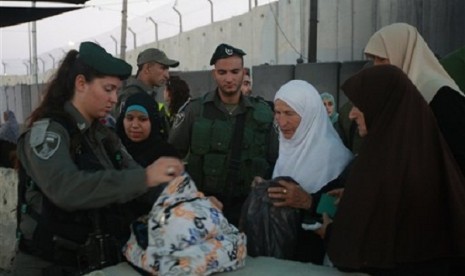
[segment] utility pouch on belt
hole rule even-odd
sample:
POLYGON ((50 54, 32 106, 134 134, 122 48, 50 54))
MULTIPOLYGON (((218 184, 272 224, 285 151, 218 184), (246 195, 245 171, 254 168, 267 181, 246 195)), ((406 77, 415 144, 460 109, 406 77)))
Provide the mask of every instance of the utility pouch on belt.
POLYGON ((122 261, 120 250, 121 248, 117 239, 107 234, 95 233, 89 234, 89 238, 85 244, 80 247, 77 253, 78 264, 78 268, 80 272, 84 272, 86 273, 91 271, 96 270, 109 266, 114 265, 122 261))
POLYGON ((98 212, 94 212, 94 221, 95 225, 92 233, 89 234, 85 244, 79 244, 56 235, 53 238, 54 251, 53 261, 57 264, 45 269, 49 274, 43 274, 46 275, 81 275, 109 266, 114 265, 122 261, 121 250, 120 252, 121 244, 117 239, 109 234, 104 234, 99 226, 100 220, 98 212), (63 274, 55 274, 60 272, 61 270, 63 274))

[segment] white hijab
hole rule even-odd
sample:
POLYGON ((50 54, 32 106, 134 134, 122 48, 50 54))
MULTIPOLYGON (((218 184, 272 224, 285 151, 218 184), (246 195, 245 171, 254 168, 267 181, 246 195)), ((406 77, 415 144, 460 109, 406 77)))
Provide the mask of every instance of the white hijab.
POLYGON ((273 172, 273 177, 282 176, 290 176, 294 179, 309 193, 313 193, 318 191, 329 182, 335 179, 344 169, 353 157, 351 152, 344 145, 331 123, 319 94, 315 88, 307 82, 300 80, 293 80, 282 86, 275 95, 275 101, 278 99, 283 101, 301 116, 301 120, 297 129, 292 138, 286 139, 280 132, 279 137, 279 156, 273 172))
POLYGON ((391 64, 401 68, 408 76, 429 104, 439 89, 444 86, 448 86, 463 95, 457 85, 444 69, 426 43, 415 27, 404 23, 395 23, 382 28, 374 34, 369 40, 365 48, 365 54, 375 55, 376 56, 389 59, 391 64))

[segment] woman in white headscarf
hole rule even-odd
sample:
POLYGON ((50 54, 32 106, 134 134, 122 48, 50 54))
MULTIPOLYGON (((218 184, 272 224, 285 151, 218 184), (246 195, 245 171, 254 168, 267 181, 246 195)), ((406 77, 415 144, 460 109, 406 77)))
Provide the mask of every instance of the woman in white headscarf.
POLYGON ((441 130, 459 165, 463 174, 465 174, 465 132, 465 96, 454 81, 443 68, 424 40, 415 27, 404 23, 396 23, 387 26, 376 32, 369 40, 365 49, 365 54, 374 61, 374 65, 387 64, 391 64, 396 66, 404 71, 420 92, 423 97, 429 104, 437 120, 441 130))
MULTIPOLYGON (((274 169, 273 177, 282 176, 290 176, 298 182, 306 193, 309 194, 317 192, 329 182, 337 178, 352 159, 352 154, 344 145, 328 119, 326 111, 318 92, 311 84, 301 80, 293 80, 282 86, 275 95, 275 116, 279 129, 279 156, 274 169), (300 122, 292 126, 293 117, 300 122)), ((302 207, 289 202, 285 201, 282 205, 289 205, 293 207, 302 207)))
MULTIPOLYGON (((279 128, 279 156, 273 172, 273 177, 284 176, 291 176, 299 185, 283 180, 278 181, 281 187, 273 187, 268 189, 269 197, 273 199, 280 199, 273 204, 279 207, 290 207, 308 210, 313 214, 321 193, 338 187, 337 179, 353 158, 352 154, 343 144, 335 129, 333 128, 319 94, 315 88, 307 82, 300 80, 292 80, 281 87, 275 95, 275 119, 279 128)), ((312 246, 308 246, 307 242, 302 242, 303 249, 313 263, 321 263, 324 251, 315 249, 321 245, 316 245, 312 242, 312 246)), ((310 236, 310 240, 316 241, 310 236)))
POLYGON ((0 167, 4 167, 11 168, 15 167, 16 157, 16 148, 17 140, 19 137, 19 127, 15 115, 12 111, 8 110, 3 113, 5 123, 0 127, 0 167))

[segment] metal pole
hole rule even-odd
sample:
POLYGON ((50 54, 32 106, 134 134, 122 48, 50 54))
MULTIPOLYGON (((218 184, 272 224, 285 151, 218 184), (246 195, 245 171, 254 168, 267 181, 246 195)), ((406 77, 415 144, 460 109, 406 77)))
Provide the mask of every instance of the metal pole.
MULTIPOLYGON (((31 42, 32 38, 31 25, 33 23, 29 22, 28 25, 28 38, 29 54, 29 62, 32 58, 32 40, 31 42)), ((26 74, 29 74, 29 69, 27 69, 26 74)))
POLYGON ((158 25, 152 17, 148 17, 147 20, 149 20, 154 24, 155 28, 155 39, 156 43, 158 49, 159 48, 159 44, 158 31, 158 25))
POLYGON ((63 56, 66 57, 67 53, 67 51, 66 51, 62 48, 59 49, 63 52, 63 56))
POLYGON ((23 63, 26 67, 26 74, 29 75, 29 66, 27 62, 25 61, 23 61, 23 63))
POLYGON ((354 15, 355 17, 354 8, 354 2, 355 1, 351 0, 351 61, 355 60, 354 59, 354 15))
MULTIPOLYGON (((36 85, 38 85, 38 69, 37 50, 37 30, 36 21, 33 21, 32 24, 32 34, 31 32, 32 38, 32 54, 31 71, 33 76, 33 80, 36 85)), ((32 4, 32 7, 35 8, 36 4, 35 0, 32 4)))
POLYGON ((310 8, 309 35, 308 62, 316 62, 317 48, 317 31, 318 17, 317 19, 318 11, 318 0, 310 0, 310 8))
POLYGON ((50 54, 48 54, 49 56, 52 60, 53 64, 52 68, 55 69, 55 58, 50 54))
POLYGON ((249 13, 251 11, 252 7, 252 0, 249 0, 249 13))
POLYGON ((181 34, 182 32, 182 16, 180 12, 176 7, 177 1, 176 1, 172 8, 173 8, 174 11, 178 14, 179 18, 179 25, 180 29, 179 30, 181 34))
POLYGON ((7 68, 6 64, 7 66, 6 62, 2 62, 2 64, 4 68, 4 75, 7 75, 7 71, 6 68, 7 68))
POLYGON ((119 55, 118 54, 118 47, 116 38, 112 35, 110 36, 113 41, 114 41, 115 45, 115 56, 119 55))
MULTIPOLYGON (((278 36, 279 30, 279 25, 277 24, 275 24, 275 36, 274 43, 275 41, 274 48, 274 58, 275 56, 274 62, 271 62, 271 59, 270 62, 272 64, 279 64, 279 34, 278 36)), ((276 3, 276 12, 275 14, 278 21, 279 21, 279 1, 274 3, 276 3)))
POLYGON ((121 59, 125 60, 125 55, 127 46, 126 44, 126 40, 127 34, 126 36, 127 24, 127 7, 128 5, 127 0, 123 0, 122 13, 121 35, 120 56, 121 59))
POLYGON ((305 28, 306 18, 305 5, 309 2, 305 1, 301 1, 300 4, 299 14, 300 20, 300 56, 297 60, 297 62, 298 64, 303 63, 303 55, 305 51, 306 44, 305 35, 306 30, 305 28))
POLYGON ((132 33, 133 37, 133 44, 135 50, 137 47, 136 37, 136 33, 129 27, 128 26, 128 31, 130 31, 132 33))
POLYGON ((38 60, 40 60, 42 64, 42 72, 45 73, 45 61, 41 58, 39 56, 38 60))
POLYGON ((212 0, 206 0, 210 3, 211 11, 211 23, 215 22, 214 21, 214 9, 212 0))

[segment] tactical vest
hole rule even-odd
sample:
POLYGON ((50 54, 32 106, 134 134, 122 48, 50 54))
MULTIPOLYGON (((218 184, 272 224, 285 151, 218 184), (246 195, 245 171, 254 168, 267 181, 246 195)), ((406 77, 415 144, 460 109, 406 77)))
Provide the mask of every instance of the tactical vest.
MULTIPOLYGON (((226 194, 227 186, 228 169, 230 165, 231 146, 234 141, 231 141, 234 130, 235 119, 227 114, 216 108, 213 102, 205 102, 205 98, 196 99, 202 101, 201 106, 200 116, 195 119, 192 129, 190 152, 188 158, 188 172, 201 190, 208 194, 226 194)), ((245 127, 243 131, 243 139, 241 147, 240 166, 237 182, 231 190, 233 191, 232 197, 244 197, 250 192, 250 184, 255 176, 265 176, 270 167, 267 157, 270 128, 272 127, 273 115, 271 111, 266 104, 258 100, 250 99, 255 108, 248 108, 245 118, 245 127)))
MULTIPOLYGON (((128 223, 120 218, 122 207, 115 204, 110 206, 97 209, 68 212, 58 207, 48 199, 21 166, 19 172, 18 195, 18 213, 17 211, 19 248, 23 251, 60 265, 77 268, 78 274, 119 262, 122 258, 118 253, 121 249, 121 244, 128 234, 128 223), (21 216, 29 216, 37 223, 31 240, 24 239, 21 233, 21 216), (29 199, 33 193, 40 193, 42 197, 42 204, 40 213, 29 206, 29 199), (92 245, 89 238, 93 235, 108 240, 104 246, 99 245, 92 245), (101 257, 105 258, 106 264, 95 263, 101 257)), ((52 120, 61 124, 69 133, 71 145, 70 152, 79 170, 94 171, 105 169, 101 164, 76 126, 76 123, 69 118, 52 118, 52 120)), ((105 149, 112 160, 116 169, 122 169, 121 152, 111 147, 112 143, 108 142, 105 149)))

